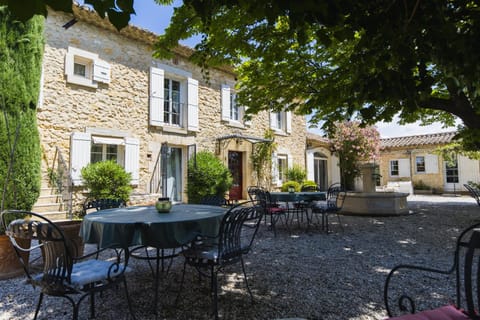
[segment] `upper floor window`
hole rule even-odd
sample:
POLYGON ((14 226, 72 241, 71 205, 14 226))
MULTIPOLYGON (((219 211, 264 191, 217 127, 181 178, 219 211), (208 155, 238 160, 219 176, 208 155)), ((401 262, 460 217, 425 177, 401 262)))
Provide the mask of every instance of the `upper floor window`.
POLYGON ((67 82, 88 87, 97 88, 99 82, 108 84, 110 81, 110 65, 105 61, 99 59, 98 55, 90 52, 71 47, 69 47, 65 58, 65 73, 67 82))
POLYGON ((164 121, 166 124, 182 126, 181 120, 182 116, 183 103, 181 101, 181 86, 179 81, 174 80, 165 78, 164 81, 164 117, 164 121))
POLYGON ((245 125, 250 125, 249 121, 244 121, 244 117, 246 109, 245 107, 238 105, 236 92, 228 85, 222 85, 221 94, 222 120, 227 122, 232 125, 242 126, 245 125))
POLYGON ((163 127, 165 131, 173 127, 180 129, 198 131, 198 80, 192 79, 190 73, 170 66, 162 65, 163 68, 151 67, 150 74, 150 125, 163 127))
POLYGON ((240 119, 240 111, 238 106, 236 103, 236 94, 232 92, 230 94, 230 119, 235 121, 239 121, 240 119))
POLYGON ((417 156, 416 159, 416 172, 419 173, 425 173, 426 170, 424 169, 426 168, 425 163, 425 157, 423 156, 417 156))
POLYGON ((291 131, 291 112, 287 111, 282 111, 278 112, 271 112, 270 115, 270 126, 273 130, 277 132, 290 133, 291 131))

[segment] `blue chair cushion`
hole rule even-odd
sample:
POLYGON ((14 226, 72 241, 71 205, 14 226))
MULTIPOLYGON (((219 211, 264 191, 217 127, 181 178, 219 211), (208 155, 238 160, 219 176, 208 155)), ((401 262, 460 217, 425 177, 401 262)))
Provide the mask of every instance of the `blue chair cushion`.
MULTIPOLYGON (((126 269, 123 264, 120 264, 118 268, 109 261, 91 259, 74 264, 71 275, 71 282, 67 285, 80 291, 85 285, 95 282, 107 280, 110 269, 110 277, 115 277, 122 273, 123 269, 125 268, 125 272, 130 272, 131 268, 126 266, 126 269)), ((43 275, 43 273, 35 276, 33 280, 36 282, 41 283, 43 275)))

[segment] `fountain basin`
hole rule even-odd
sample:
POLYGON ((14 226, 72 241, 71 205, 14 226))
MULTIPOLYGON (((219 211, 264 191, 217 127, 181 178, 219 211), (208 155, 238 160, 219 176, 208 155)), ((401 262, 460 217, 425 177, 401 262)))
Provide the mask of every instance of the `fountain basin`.
POLYGON ((379 216, 385 216, 404 215, 409 214, 407 199, 409 193, 395 192, 348 192, 341 212, 344 214, 379 216))

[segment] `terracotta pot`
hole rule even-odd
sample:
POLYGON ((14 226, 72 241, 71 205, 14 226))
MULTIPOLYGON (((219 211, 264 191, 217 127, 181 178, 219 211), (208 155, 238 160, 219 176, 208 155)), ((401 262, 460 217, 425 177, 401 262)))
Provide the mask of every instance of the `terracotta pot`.
POLYGON ((79 257, 83 255, 84 251, 84 245, 83 240, 80 236, 79 233, 82 221, 78 220, 67 220, 63 221, 55 221, 55 224, 60 227, 64 234, 67 239, 71 240, 74 245, 73 257, 79 257))
MULTIPOLYGON (((0 280, 12 278, 23 274, 24 270, 15 251, 13 246, 10 241, 9 237, 5 235, 0 235, 0 280)), ((17 239, 17 243, 24 248, 30 247, 31 240, 21 239, 17 239)), ((28 263, 30 253, 26 252, 22 254, 25 261, 28 263)))

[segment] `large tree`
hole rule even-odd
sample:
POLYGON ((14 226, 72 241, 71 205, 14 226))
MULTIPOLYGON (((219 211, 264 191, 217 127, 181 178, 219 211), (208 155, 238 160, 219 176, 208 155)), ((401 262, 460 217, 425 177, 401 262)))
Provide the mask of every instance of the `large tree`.
MULTIPOLYGON (((198 45, 192 59, 202 66, 233 62, 239 69, 240 88, 239 99, 253 112, 266 109, 279 109, 285 106, 305 114, 314 113, 313 121, 326 120, 325 127, 330 130, 334 121, 358 116, 364 123, 373 123, 380 120, 390 121, 397 112, 404 123, 422 120, 426 122, 441 121, 449 125, 453 124, 454 115, 460 118, 464 125, 461 136, 466 147, 472 149, 480 148, 480 102, 479 98, 480 52, 480 7, 476 1, 450 0, 396 0, 382 1, 360 0, 328 0, 323 1, 307 0, 288 1, 270 0, 263 1, 247 0, 185 0, 183 6, 175 10, 171 24, 157 46, 157 56, 166 57, 179 40, 203 33, 203 41, 198 45)), ((133 10, 133 0, 116 1, 112 0, 88 0, 102 16, 107 11, 111 20, 120 14, 125 22, 133 10)), ((45 2, 68 3, 72 0, 45 0, 45 2)), ((172 1, 154 0, 164 4, 172 1)), ((0 0, 10 3, 14 0, 0 0)))

